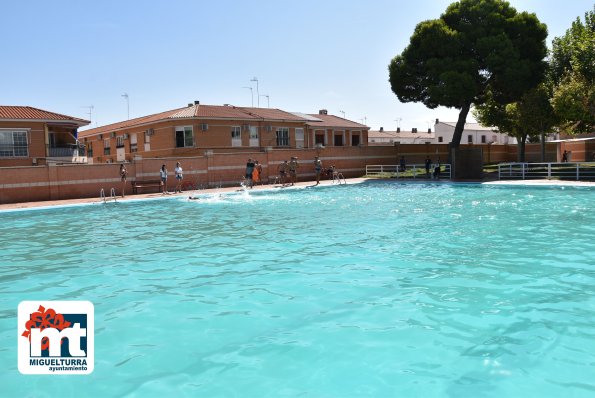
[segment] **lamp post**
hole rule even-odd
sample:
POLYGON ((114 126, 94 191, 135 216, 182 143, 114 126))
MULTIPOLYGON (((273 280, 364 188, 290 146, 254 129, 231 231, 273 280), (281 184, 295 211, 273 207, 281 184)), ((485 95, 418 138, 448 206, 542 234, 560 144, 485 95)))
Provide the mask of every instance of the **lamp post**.
POLYGON ((131 119, 130 118, 129 107, 129 95, 127 93, 123 93, 125 94, 120 95, 125 98, 127 103, 127 120, 131 119))
POLYGON ((260 95, 258 96, 266 97, 267 99, 267 108, 270 108, 269 95, 260 95))
POLYGON ((257 78, 258 77, 252 77, 254 78, 249 81, 255 81, 257 86, 257 107, 259 107, 259 96, 260 98, 259 91, 259 82, 257 78))
POLYGON ((253 108, 253 89, 254 88, 245 86, 242 88, 249 89, 251 92, 251 105, 253 108))

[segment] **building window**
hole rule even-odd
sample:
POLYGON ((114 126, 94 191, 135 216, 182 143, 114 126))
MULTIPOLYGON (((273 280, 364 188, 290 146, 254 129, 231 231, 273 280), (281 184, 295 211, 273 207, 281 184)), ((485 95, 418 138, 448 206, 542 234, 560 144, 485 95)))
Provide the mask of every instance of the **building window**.
POLYGON ((116 148, 123 148, 124 146, 124 136, 117 136, 116 139, 116 148))
POLYGON ((0 157, 28 157, 27 132, 25 131, 0 131, 0 157))
POLYGON ((356 146, 360 145, 360 136, 358 135, 352 135, 351 138, 351 144, 352 146, 356 146))
POLYGON ((181 147, 193 147, 193 131, 191 126, 185 126, 183 127, 176 127, 175 132, 176 143, 176 147, 180 148, 181 147))
POLYGON ((109 139, 104 139, 104 155, 110 155, 110 139, 108 138, 109 139))
POLYGON ((468 143, 471 144, 473 143, 473 137, 472 135, 468 135, 467 140, 468 143))
POLYGON ((343 140, 343 135, 341 134, 336 134, 338 135, 334 135, 334 146, 342 146, 344 145, 343 140))
POLYGON ((92 158, 93 156, 93 146, 91 142, 87 142, 89 143, 86 143, 86 154, 87 152, 86 156, 92 158))
POLYGON ((323 133, 321 134, 315 134, 315 144, 323 145, 324 147, 325 143, 325 134, 323 133))
POLYGON ((441 136, 439 137, 438 138, 438 142, 441 143, 443 142, 443 137, 441 136))
POLYGON ((232 126, 231 129, 231 140, 232 146, 240 146, 242 145, 241 138, 241 130, 240 126, 232 126))
POLYGON ((487 136, 483 135, 481 137, 481 143, 486 143, 486 137, 487 136))
POLYGON ((296 148, 304 148, 304 129, 302 128, 296 128, 295 131, 296 148))
POLYGON ((289 129, 287 128, 277 128, 276 133, 276 145, 279 146, 289 146, 289 129))
POLYGON ((137 135, 138 134, 134 133, 130 135, 130 152, 137 152, 138 150, 137 139, 137 135))

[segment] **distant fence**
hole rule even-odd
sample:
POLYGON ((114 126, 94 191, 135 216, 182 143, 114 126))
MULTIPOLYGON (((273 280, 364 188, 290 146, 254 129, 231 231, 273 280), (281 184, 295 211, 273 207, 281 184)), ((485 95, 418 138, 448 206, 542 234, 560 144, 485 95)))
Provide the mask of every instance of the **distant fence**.
MULTIPOLYGON (((438 164, 432 164, 429 175, 426 171, 425 164, 408 164, 403 168, 399 165, 366 165, 366 176, 371 177, 405 178, 427 178, 434 175, 434 171, 438 164)), ((451 179, 451 164, 440 164, 440 178, 451 179)))
POLYGON ((551 179, 574 180, 595 180, 595 162, 577 162, 575 163, 504 163, 498 165, 498 173, 499 179, 551 179))

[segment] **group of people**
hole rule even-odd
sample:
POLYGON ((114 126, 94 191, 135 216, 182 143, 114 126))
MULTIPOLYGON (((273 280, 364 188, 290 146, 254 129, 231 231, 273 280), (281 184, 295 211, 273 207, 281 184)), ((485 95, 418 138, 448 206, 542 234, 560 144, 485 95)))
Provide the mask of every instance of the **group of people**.
MULTIPOLYGON (((175 167, 174 172, 176 183, 175 189, 174 193, 182 192, 183 170, 181 166, 180 162, 177 162, 175 167)), ((165 164, 162 164, 160 171, 160 178, 161 190, 164 195, 169 193, 167 187, 168 172, 165 164)))
POLYGON ((297 171, 300 166, 297 159, 294 155, 289 162, 285 160, 278 166, 279 180, 282 185, 294 185, 297 180, 297 171))
MULTIPOLYGON (((176 162, 176 167, 174 171, 176 182, 175 193, 180 192, 181 194, 182 190, 183 170, 181 166, 180 162, 176 162)), ((167 189, 167 184, 168 172, 165 164, 162 164, 160 171, 160 177, 161 191, 165 194, 169 193, 167 189)), ((122 197, 125 197, 125 191, 127 180, 128 171, 127 170, 125 164, 121 164, 119 172, 121 180, 122 185, 121 189, 122 197)))
MULTIPOLYGON (((432 179, 439 179, 440 177, 441 167, 440 162, 440 158, 438 158, 438 160, 436 164, 434 164, 433 172, 432 175, 432 179)), ((432 167, 432 161, 429 156, 428 156, 425 161, 425 165, 426 175, 427 178, 430 178, 430 171, 432 167)))

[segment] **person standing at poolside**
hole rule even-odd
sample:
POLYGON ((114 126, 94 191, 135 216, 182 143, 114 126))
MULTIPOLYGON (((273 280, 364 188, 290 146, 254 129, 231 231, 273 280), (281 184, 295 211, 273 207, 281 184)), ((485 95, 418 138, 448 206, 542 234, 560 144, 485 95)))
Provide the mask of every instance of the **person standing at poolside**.
POLYGON ((316 156, 314 160, 314 164, 316 176, 316 185, 319 185, 320 181, 320 176, 322 168, 322 163, 318 156, 316 156))
POLYGON ((246 167, 245 174, 246 186, 252 188, 253 184, 253 174, 255 166, 253 159, 249 158, 247 162, 246 167))
POLYGON ((405 172, 406 170, 406 164, 405 157, 403 156, 401 156, 400 163, 400 170, 401 172, 405 172))
POLYGON ((254 163, 254 168, 252 174, 252 180, 253 184, 257 184, 261 182, 261 179, 262 167, 258 161, 259 160, 255 160, 254 163))
POLYGON ((287 160, 284 160, 278 167, 279 177, 281 184, 284 185, 286 184, 286 177, 288 170, 289 165, 288 164, 287 160))
POLYGON ((289 170, 291 185, 293 186, 296 181, 297 183, 297 170, 299 167, 299 165, 297 161, 297 157, 291 157, 291 161, 289 163, 289 170))
POLYGON ((167 192, 167 171, 166 166, 167 165, 163 164, 160 170, 160 177, 162 189, 163 194, 165 195, 167 192))
POLYGON ((176 185, 175 192, 176 194, 179 190, 180 194, 182 192, 182 188, 183 172, 180 162, 177 162, 176 165, 175 171, 176 185))
POLYGON ((122 197, 125 197, 125 191, 127 179, 127 172, 126 168, 124 164, 121 164, 120 167, 120 171, 119 171, 121 179, 122 185, 122 197))
POLYGON ((432 162, 429 156, 428 155, 425 161, 426 178, 430 178, 431 174, 430 175, 431 162, 432 162))

